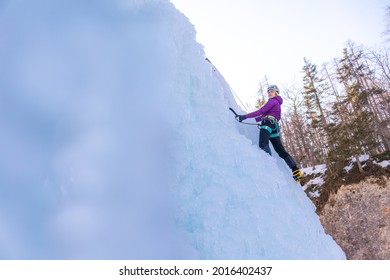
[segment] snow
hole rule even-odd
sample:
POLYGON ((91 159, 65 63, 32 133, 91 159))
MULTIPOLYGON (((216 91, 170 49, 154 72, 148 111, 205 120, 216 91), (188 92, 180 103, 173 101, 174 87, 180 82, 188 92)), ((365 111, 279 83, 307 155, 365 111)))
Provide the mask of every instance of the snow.
POLYGON ((383 160, 385 161, 377 162, 375 163, 379 165, 383 168, 385 168, 390 165, 390 160, 383 160))
MULTIPOLYGON (((303 185, 303 190, 306 191, 310 188, 311 189, 307 194, 311 197, 319 197, 321 189, 325 182, 324 177, 327 168, 326 164, 322 164, 311 167, 301 168, 304 177, 309 176, 313 177, 303 185)), ((348 165, 343 168, 347 173, 352 170, 353 166, 356 161, 356 158, 352 157, 348 160, 348 165)), ((390 163, 388 160, 378 161, 371 159, 374 164, 381 166, 382 168, 386 168, 390 163)), ((363 163, 362 166, 364 169, 367 165, 366 162, 370 159, 370 155, 360 155, 359 160, 363 163)))
POLYGON ((353 167, 353 163, 351 162, 349 165, 344 167, 343 169, 346 173, 350 173, 348 172, 351 171, 353 167))
POLYGON ((311 197, 319 197, 320 195, 320 189, 317 187, 321 187, 325 182, 323 178, 321 177, 316 177, 310 180, 303 186, 303 190, 305 191, 310 187, 314 186, 315 187, 314 190, 311 191, 307 194, 311 197))
MULTIPOLYGON (((390 161, 386 160, 380 161, 373 160, 373 163, 378 165, 382 167, 382 168, 386 168, 389 164, 390 166, 390 161)), ((356 158, 352 157, 349 161, 349 165, 345 166, 344 169, 347 173, 352 169, 355 162, 356 162, 356 158)), ((364 163, 370 159, 369 155, 360 155, 359 157, 359 161, 364 163)), ((367 164, 363 164, 362 167, 364 168, 366 165, 367 164)))
MULTIPOLYGON (((353 166, 356 161, 356 158, 355 157, 351 157, 348 162, 349 162, 349 164, 343 168, 346 173, 348 173, 352 170, 353 166)), ((368 160, 369 158, 369 156, 367 155, 359 155, 359 157, 358 158, 360 162, 364 162, 368 160)), ((364 165, 363 166, 364 168, 364 165)))
POLYGON ((0 166, 0 259, 345 259, 345 255, 331 237, 324 232, 312 203, 291 177, 291 172, 280 158, 269 156, 257 147, 257 126, 244 126, 235 121, 228 107, 240 110, 224 80, 204 58, 203 47, 195 41, 195 30, 186 17, 167 0, 103 0, 97 1, 85 0, 33 1, 7 1, 0 8, 0 127, 2 132, 0 166))
POLYGON ((311 197, 319 197, 320 193, 318 187, 321 187, 325 182, 323 178, 324 175, 327 169, 327 168, 326 164, 320 164, 322 165, 318 165, 311 167, 302 168, 301 170, 303 174, 304 177, 309 176, 315 177, 304 184, 303 189, 305 191, 309 188, 315 186, 314 190, 311 191, 307 194, 311 197))
POLYGON ((324 184, 324 179, 320 177, 317 177, 311 180, 307 183, 308 185, 313 184, 311 185, 316 185, 320 186, 324 184))
POLYGON ((313 167, 309 167, 303 168, 301 170, 305 175, 322 174, 324 174, 326 171, 326 164, 320 164, 322 165, 317 165, 313 167))

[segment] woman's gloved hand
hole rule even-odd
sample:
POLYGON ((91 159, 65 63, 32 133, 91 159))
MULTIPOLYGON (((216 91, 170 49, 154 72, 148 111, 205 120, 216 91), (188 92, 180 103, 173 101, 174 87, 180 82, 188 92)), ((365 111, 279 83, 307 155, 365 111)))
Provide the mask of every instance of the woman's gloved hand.
POLYGON ((243 115, 238 115, 238 121, 241 122, 247 118, 243 115))

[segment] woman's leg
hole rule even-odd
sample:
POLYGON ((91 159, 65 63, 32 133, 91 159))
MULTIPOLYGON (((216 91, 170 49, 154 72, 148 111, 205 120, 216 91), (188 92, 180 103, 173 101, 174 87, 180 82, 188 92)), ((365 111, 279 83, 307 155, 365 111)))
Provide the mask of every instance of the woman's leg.
POLYGON ((280 137, 273 137, 275 138, 270 138, 272 144, 275 150, 282 159, 284 159, 288 166, 294 171, 298 169, 297 166, 296 162, 294 160, 285 149, 280 139, 280 137))
POLYGON ((280 137, 273 137, 275 138, 270 138, 272 144, 275 150, 281 158, 283 158, 292 171, 293 177, 298 183, 301 178, 302 178, 302 173, 297 166, 296 162, 294 160, 288 153, 285 149, 281 142, 280 137))
POLYGON ((259 147, 263 150, 270 155, 271 155, 271 151, 269 146, 270 132, 266 129, 261 128, 260 130, 259 137, 259 147))

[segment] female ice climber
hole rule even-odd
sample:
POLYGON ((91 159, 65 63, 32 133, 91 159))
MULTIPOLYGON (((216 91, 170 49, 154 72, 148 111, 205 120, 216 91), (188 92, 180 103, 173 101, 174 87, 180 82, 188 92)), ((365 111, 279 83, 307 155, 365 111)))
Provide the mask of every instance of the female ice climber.
POLYGON ((283 102, 283 100, 279 94, 279 88, 275 85, 270 85, 267 90, 269 99, 265 105, 258 110, 244 115, 238 115, 238 120, 241 122, 248 118, 255 118, 257 122, 261 121, 259 139, 259 147, 266 152, 271 155, 271 151, 269 145, 270 140, 275 150, 278 154, 287 164, 291 169, 293 174, 293 178, 298 182, 302 177, 302 173, 297 166, 296 162, 294 160, 285 149, 282 144, 279 135, 279 125, 278 123, 281 117, 281 105, 283 102))

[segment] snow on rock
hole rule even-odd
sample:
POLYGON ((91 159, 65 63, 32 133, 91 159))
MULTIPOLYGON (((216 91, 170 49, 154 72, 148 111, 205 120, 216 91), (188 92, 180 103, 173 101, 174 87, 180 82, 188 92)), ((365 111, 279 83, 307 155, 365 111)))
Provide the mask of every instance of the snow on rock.
POLYGON ((303 168, 301 170, 305 175, 322 174, 324 174, 326 171, 326 164, 320 164, 322 165, 317 165, 313 167, 309 167, 303 168))
POLYGON ((385 168, 390 165, 390 160, 382 160, 384 161, 376 162, 375 161, 373 162, 379 165, 383 168, 385 168))

